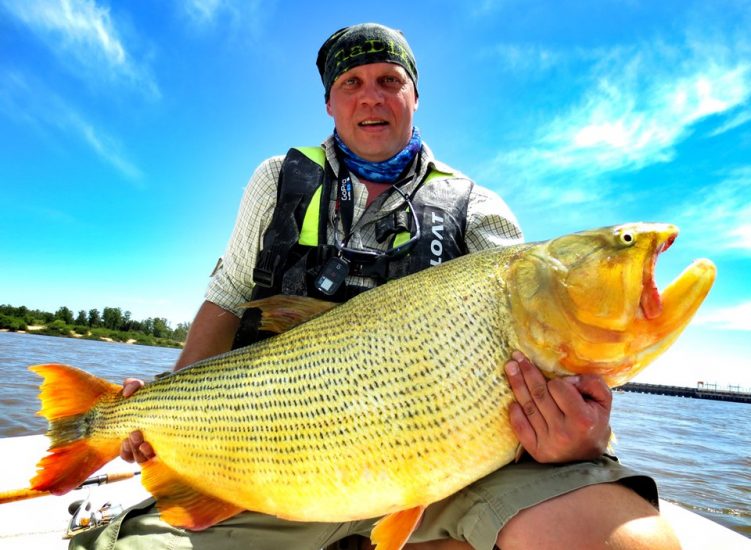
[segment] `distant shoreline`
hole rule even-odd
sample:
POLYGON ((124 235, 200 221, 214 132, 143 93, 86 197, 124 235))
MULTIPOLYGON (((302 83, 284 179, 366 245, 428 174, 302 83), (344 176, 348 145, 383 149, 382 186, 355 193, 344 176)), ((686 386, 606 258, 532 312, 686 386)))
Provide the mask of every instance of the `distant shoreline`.
POLYGON ((55 333, 46 331, 47 325, 29 325, 26 330, 12 330, 5 328, 0 328, 0 333, 11 333, 33 335, 37 336, 39 335, 55 337, 82 339, 86 339, 94 341, 99 341, 132 345, 141 345, 155 347, 163 347, 182 348, 185 342, 179 342, 174 340, 164 339, 160 342, 149 343, 145 342, 139 342, 137 339, 131 338, 124 340, 118 340, 104 336, 96 336, 89 332, 85 335, 79 334, 72 330, 67 334, 55 333), (162 345, 166 343, 170 345, 162 345))

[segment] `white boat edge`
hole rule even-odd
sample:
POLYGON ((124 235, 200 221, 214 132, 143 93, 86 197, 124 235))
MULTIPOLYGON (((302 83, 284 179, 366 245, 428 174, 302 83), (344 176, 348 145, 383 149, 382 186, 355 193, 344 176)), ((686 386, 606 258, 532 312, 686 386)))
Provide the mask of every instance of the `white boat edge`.
MULTIPOLYGON (((73 501, 83 499, 88 495, 95 507, 108 502, 128 507, 150 496, 141 485, 139 477, 127 480, 75 491, 59 497, 45 496, 0 505, 0 547, 4 550, 27 550, 32 547, 59 550, 67 548, 68 541, 63 538, 70 518, 68 507, 73 501)), ((685 550, 706 550, 720 548, 727 550, 751 550, 751 540, 715 522, 675 504, 660 500, 661 513, 672 525, 685 550)), ((28 480, 35 474, 35 465, 46 452, 48 444, 45 435, 0 438, 0 454, 3 458, 3 467, 0 471, 0 492, 28 487, 28 480)), ((138 467, 117 459, 108 464, 96 474, 136 471, 138 467)))

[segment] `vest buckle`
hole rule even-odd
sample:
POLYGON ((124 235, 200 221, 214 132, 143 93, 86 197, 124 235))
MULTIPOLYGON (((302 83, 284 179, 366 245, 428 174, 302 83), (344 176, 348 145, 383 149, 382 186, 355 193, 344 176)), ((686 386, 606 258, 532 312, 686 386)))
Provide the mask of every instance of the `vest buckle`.
POLYGON ((276 274, 282 259, 278 254, 273 256, 270 250, 262 250, 259 256, 256 266, 253 270, 253 280, 255 284, 268 288, 274 287, 276 282, 276 274))

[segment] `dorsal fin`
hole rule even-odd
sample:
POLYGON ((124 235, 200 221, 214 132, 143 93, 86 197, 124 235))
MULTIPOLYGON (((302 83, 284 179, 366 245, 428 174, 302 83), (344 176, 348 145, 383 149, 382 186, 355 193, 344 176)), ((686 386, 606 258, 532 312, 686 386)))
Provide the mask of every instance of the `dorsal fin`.
POLYGON ((302 296, 276 295, 270 297, 252 301, 244 304, 240 307, 249 308, 258 308, 261 312, 261 321, 258 329, 276 333, 285 332, 339 305, 338 303, 326 301, 314 298, 302 296))

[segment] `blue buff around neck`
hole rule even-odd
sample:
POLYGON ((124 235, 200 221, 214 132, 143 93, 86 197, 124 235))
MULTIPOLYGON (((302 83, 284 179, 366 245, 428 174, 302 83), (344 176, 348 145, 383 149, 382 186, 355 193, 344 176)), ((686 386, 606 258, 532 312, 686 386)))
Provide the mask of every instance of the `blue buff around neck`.
POLYGON ((384 161, 376 162, 367 161, 356 154, 343 142, 335 129, 334 138, 336 143, 342 153, 342 159, 349 170, 360 178, 377 183, 393 183, 404 171, 422 147, 421 135, 417 128, 413 127, 412 137, 404 148, 394 156, 384 161))

